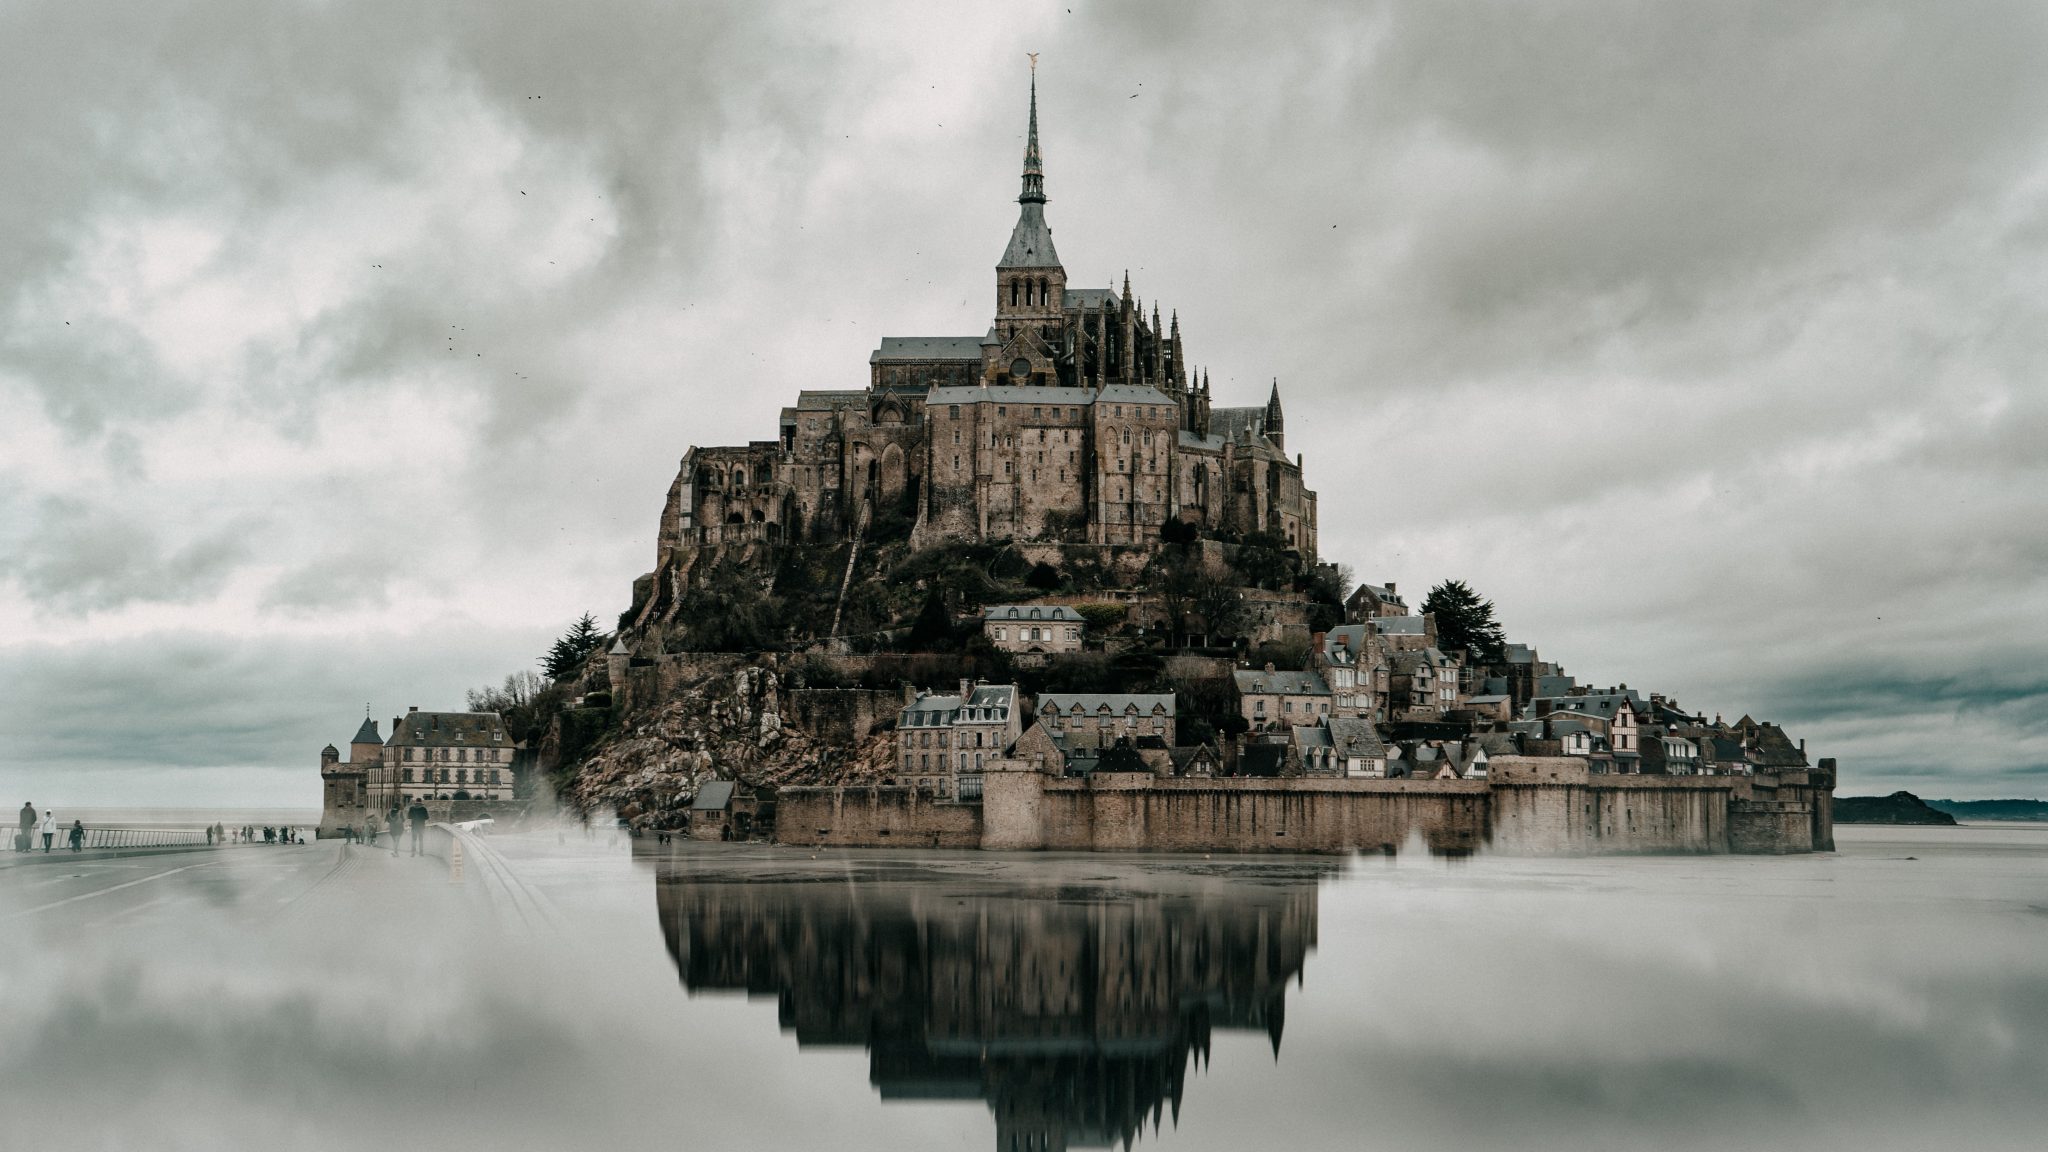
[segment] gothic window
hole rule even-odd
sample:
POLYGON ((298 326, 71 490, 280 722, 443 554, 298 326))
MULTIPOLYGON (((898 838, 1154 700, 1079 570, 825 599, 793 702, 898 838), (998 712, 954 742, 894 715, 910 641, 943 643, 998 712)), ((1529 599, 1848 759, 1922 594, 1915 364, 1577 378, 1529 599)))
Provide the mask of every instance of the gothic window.
POLYGON ((1019 294, 1020 286, 1019 282, 1013 280, 1010 285, 1010 304, 1015 307, 1019 302, 1019 294))
POLYGON ((1049 302, 1049 282, 1045 279, 1041 278, 1038 282, 1039 303, 1043 305, 1049 302))

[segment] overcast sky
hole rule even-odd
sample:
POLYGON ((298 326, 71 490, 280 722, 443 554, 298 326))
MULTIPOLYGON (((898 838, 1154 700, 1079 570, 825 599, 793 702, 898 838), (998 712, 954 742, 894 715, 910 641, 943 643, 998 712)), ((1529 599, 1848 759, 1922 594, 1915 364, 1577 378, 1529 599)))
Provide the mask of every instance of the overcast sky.
POLYGON ((1320 506, 1323 554, 1412 593, 1461 577, 1495 600, 1510 632, 1585 681, 1663 691, 1704 712, 1776 718, 1843 765, 1845 791, 1968 797, 2048 795, 2048 9, 2038 4, 1115 4, 680 6, 649 3, 15 2, 0 8, 0 775, 7 803, 317 803, 317 749, 408 707, 461 708, 464 691, 530 663, 579 612, 612 620, 651 561, 662 498, 686 447, 766 438, 798 387, 859 387, 881 335, 980 334, 1015 208, 1029 51, 1037 51, 1049 215, 1072 284, 1110 286, 1128 268, 1139 295, 1173 309, 1221 404, 1259 403, 1276 376, 1320 506))

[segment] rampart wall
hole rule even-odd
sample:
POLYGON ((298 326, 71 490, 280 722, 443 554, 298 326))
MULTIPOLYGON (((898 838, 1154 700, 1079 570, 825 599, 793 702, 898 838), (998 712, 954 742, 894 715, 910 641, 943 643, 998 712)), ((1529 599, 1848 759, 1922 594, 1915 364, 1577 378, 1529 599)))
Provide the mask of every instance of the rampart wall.
POLYGON ((984 778, 984 845, 1010 848, 1097 851, 1209 851, 1234 853, 1392 851, 1418 836, 1436 853, 1476 852, 1485 839, 1489 793, 1485 781, 1333 780, 1249 778, 1160 778, 1141 773, 1096 775, 1088 779, 1054 779, 1030 772, 989 773, 984 778))
POLYGON ((1604 775, 1575 758, 1503 756, 1490 761, 1490 779, 1462 780, 1159 777, 1144 773, 1098 773, 1088 779, 1049 777, 1021 761, 1004 761, 983 776, 981 805, 943 801, 904 786, 784 789, 776 836, 782 843, 877 847, 910 845, 1014 850, 1299 853, 1395 852, 1417 839, 1435 854, 1456 854, 1486 850, 1512 855, 1799 853, 1817 849, 1815 803, 1827 806, 1826 790, 1797 773, 1797 783, 1741 777, 1604 775))
POLYGON ((777 794, 776 842, 804 846, 974 848, 983 846, 983 809, 977 805, 938 800, 914 787, 876 785, 784 788, 777 794))

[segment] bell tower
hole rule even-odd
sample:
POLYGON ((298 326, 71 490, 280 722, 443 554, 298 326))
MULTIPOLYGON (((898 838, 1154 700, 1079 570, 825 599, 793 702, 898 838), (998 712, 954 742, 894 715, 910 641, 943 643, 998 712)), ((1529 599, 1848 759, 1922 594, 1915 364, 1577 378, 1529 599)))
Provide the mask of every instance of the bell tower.
POLYGON ((998 380, 1038 378, 1039 382, 1051 382, 1054 350, 1058 347, 1064 316, 1065 275, 1053 244, 1051 230, 1044 217, 1044 177, 1038 137, 1035 91, 1035 57, 1033 53, 1027 142, 1023 165, 1019 218, 997 267, 997 304, 994 334, 1000 346, 995 362, 987 365, 990 375, 998 380))

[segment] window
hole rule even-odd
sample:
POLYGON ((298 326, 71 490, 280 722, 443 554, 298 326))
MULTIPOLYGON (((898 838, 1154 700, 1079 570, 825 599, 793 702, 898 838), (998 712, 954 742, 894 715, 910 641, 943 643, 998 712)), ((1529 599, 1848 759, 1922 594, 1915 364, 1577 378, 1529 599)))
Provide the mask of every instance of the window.
MULTIPOLYGON (((1035 406, 1032 411, 1033 418, 1042 418, 1042 408, 1035 406)), ((1041 437, 1043 434, 1041 430, 1041 437)))
POLYGON ((414 782, 414 774, 412 768, 408 767, 403 769, 402 776, 402 782, 409 784, 414 782))
POLYGON ((954 405, 949 405, 948 413, 949 417, 957 419, 960 415, 960 406, 956 404, 954 405))

